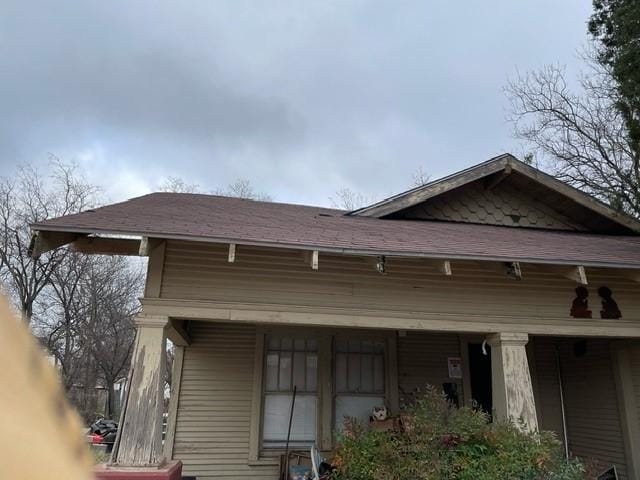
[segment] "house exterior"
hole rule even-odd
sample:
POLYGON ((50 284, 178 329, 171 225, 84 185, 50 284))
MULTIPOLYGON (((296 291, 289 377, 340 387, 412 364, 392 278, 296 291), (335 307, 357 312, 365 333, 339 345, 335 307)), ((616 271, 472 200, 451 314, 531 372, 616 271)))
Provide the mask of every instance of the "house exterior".
POLYGON ((82 252, 149 256, 148 273, 120 438, 113 466, 152 469, 170 460, 181 460, 184 474, 203 479, 278 478, 279 458, 285 443, 293 388, 297 390, 291 442, 296 449, 315 444, 329 451, 346 415, 366 419, 374 406, 386 404, 395 414, 415 389, 434 384, 460 405, 475 402, 499 418, 522 422, 523 428, 555 431, 569 453, 615 466, 621 479, 640 479, 640 222, 610 209, 596 200, 505 154, 466 170, 353 212, 203 195, 159 193, 34 225, 33 255, 67 244, 82 252), (166 441, 161 441, 164 354, 167 338, 176 346, 166 441))

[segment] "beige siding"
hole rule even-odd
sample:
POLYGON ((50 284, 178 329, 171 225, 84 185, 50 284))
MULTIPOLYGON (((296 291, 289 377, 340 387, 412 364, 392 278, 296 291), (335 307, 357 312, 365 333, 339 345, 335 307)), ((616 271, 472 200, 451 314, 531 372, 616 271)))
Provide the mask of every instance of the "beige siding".
POLYGON ((559 440, 563 440, 562 423, 562 415, 555 345, 557 343, 557 339, 546 337, 536 337, 531 340, 534 360, 534 365, 532 365, 534 391, 540 429, 555 432, 559 440))
POLYGON ((255 341, 255 327, 244 325, 210 324, 195 322, 192 325, 193 344, 185 349, 182 380, 175 435, 174 457, 184 462, 183 475, 196 475, 199 480, 210 478, 239 479, 254 478, 277 479, 277 466, 248 466, 250 420, 255 341))
MULTIPOLYGON (((396 316, 413 318, 434 313, 444 320, 489 320, 497 324, 515 321, 528 326, 542 324, 546 333, 548 327, 580 323, 568 315, 574 295, 575 283, 546 268, 523 264, 523 280, 515 281, 507 277, 496 264, 470 262, 452 262, 453 275, 448 277, 438 273, 437 268, 425 261, 388 258, 386 276, 375 271, 372 259, 325 254, 321 254, 319 271, 312 271, 301 252, 238 246, 235 263, 227 262, 228 248, 223 245, 212 245, 170 241, 167 245, 161 296, 166 299, 205 300, 234 305, 268 307, 281 311, 304 309, 311 312, 396 316)), ((625 280, 611 272, 588 269, 590 302, 595 318, 585 323, 586 327, 599 322, 600 301, 596 292, 598 286, 607 285, 612 289, 623 314, 623 321, 606 321, 608 331, 618 325, 636 328, 640 319, 640 284, 625 280)))
POLYGON ((457 383, 461 404, 463 400, 462 380, 450 379, 448 375, 448 357, 460 356, 460 343, 459 336, 455 334, 443 334, 427 332, 407 332, 406 336, 398 337, 398 379, 401 401, 403 396, 410 394, 417 389, 423 390, 427 383, 441 389, 443 383, 448 382, 457 383))
POLYGON ((595 458, 607 464, 616 464, 621 479, 627 479, 625 453, 616 393, 609 340, 587 340, 587 350, 584 356, 575 356, 572 341, 564 341, 561 345, 561 359, 566 398, 566 408, 570 449, 573 454, 585 458, 595 458))

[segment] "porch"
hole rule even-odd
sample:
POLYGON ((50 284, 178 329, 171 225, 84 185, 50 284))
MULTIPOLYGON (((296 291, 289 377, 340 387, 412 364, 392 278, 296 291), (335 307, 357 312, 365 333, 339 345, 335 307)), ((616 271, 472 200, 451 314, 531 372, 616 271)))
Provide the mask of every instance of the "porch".
MULTIPOLYGON (((493 397, 491 384, 504 382, 504 375, 491 368, 491 346, 487 347, 488 357, 481 352, 484 336, 445 332, 303 327, 199 321, 190 321, 189 326, 191 344, 177 350, 168 434, 164 452, 167 457, 182 460, 184 474, 205 478, 278 478, 278 461, 287 427, 292 385, 299 383, 292 439, 297 448, 314 442, 325 450, 331 450, 335 430, 340 429, 343 414, 366 419, 372 405, 385 404, 395 413, 415 390, 429 384, 446 391, 452 401, 468 404, 475 400, 499 414, 499 399, 493 397)), ((637 423, 640 404, 634 396, 640 394, 640 377, 629 375, 640 367, 640 343, 631 344, 604 338, 590 338, 531 336, 525 348, 539 429, 554 431, 572 454, 616 465, 621 478, 634 478, 627 473, 633 459, 631 427, 637 423)))

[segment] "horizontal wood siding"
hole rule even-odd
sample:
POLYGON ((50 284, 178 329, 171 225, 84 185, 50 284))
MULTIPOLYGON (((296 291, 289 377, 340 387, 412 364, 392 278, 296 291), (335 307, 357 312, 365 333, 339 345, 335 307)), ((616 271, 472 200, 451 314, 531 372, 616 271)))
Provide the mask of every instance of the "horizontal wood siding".
POLYGON ((582 356, 576 356, 574 352, 574 342, 565 340, 560 344, 563 376, 565 386, 567 419, 570 451, 575 455, 585 458, 595 458, 607 464, 615 464, 621 479, 627 479, 625 454, 610 347, 610 342, 606 340, 589 339, 587 343, 586 353, 582 356))
POLYGON ((534 392, 536 399, 536 404, 540 430, 552 431, 556 433, 559 440, 563 440, 561 403, 555 345, 559 340, 547 337, 536 337, 531 340, 533 352, 534 364, 531 371, 535 373, 533 380, 534 392))
POLYGON ((251 405, 255 341, 255 328, 251 326, 192 322, 191 328, 193 343, 184 349, 184 361, 175 436, 174 457, 184 462, 183 475, 195 475, 200 480, 215 478, 233 480, 252 478, 276 479, 278 471, 276 466, 248 466, 251 405))
POLYGON ((635 404, 638 421, 640 425, 640 344, 636 344, 631 351, 631 358, 632 372, 631 372, 633 381, 634 395, 635 404))
POLYGON ((448 357, 460 357, 460 343, 459 336, 455 334, 444 334, 428 332, 407 332, 405 336, 398 337, 398 381, 401 403, 404 397, 419 389, 423 392, 427 384, 441 389, 444 382, 457 383, 461 404, 463 401, 463 393, 462 380, 450 379, 448 373, 448 357))
MULTIPOLYGON (((390 317, 429 314, 448 315, 452 318, 470 318, 486 319, 497 323, 515 320, 527 325, 540 324, 546 327, 561 326, 577 322, 568 315, 574 296, 575 283, 546 267, 523 265, 523 279, 519 282, 506 276, 498 263, 452 262, 453 276, 440 275, 435 265, 423 260, 387 259, 387 275, 381 275, 375 271, 373 258, 320 254, 319 271, 313 271, 301 252, 290 250, 238 246, 234 263, 228 263, 228 246, 169 241, 167 245, 161 295, 165 299, 204 300, 229 304, 271 306, 277 310, 304 308, 314 312, 339 312, 346 315, 377 314, 390 317)), ((629 281, 612 272, 588 269, 590 303, 594 318, 589 324, 599 321, 600 300, 596 292, 599 285, 608 285, 623 314, 622 321, 608 320, 606 328, 624 324, 636 326, 640 317, 640 284, 629 281)))

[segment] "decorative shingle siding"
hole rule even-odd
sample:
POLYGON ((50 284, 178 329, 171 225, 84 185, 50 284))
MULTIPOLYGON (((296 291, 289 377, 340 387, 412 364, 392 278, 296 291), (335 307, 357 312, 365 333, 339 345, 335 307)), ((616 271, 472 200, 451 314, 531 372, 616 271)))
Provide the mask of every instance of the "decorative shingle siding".
POLYGON ((520 227, 542 228, 546 229, 586 231, 586 228, 573 222, 570 218, 554 210, 545 203, 541 202, 525 193, 517 190, 512 187, 500 185, 493 189, 485 189, 481 183, 476 183, 446 193, 395 215, 405 218, 420 219, 520 227))

